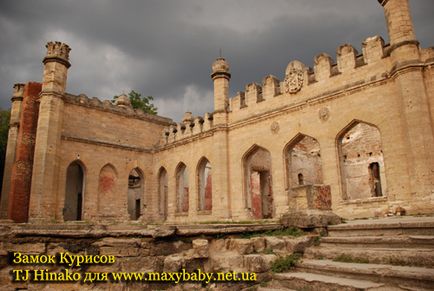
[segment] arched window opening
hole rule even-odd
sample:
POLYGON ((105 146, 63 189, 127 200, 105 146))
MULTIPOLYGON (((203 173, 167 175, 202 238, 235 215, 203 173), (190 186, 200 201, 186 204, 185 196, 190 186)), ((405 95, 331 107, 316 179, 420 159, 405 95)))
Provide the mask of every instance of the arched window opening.
POLYGON ((304 185, 304 178, 302 173, 299 173, 298 176, 298 184, 300 185, 304 185))
POLYGON ((385 182, 385 169, 382 149, 381 134, 377 127, 366 123, 357 121, 349 125, 346 130, 341 133, 337 140, 340 157, 340 164, 343 198, 348 200, 361 199, 366 199, 372 197, 379 197, 383 196, 386 187, 385 182))
POLYGON ((142 214, 142 209, 141 205, 143 204, 142 198, 143 199, 144 188, 143 185, 143 176, 139 168, 135 168, 129 173, 128 182, 128 210, 129 216, 131 220, 135 220, 139 219, 142 214))
POLYGON ((198 211, 208 211, 212 210, 212 171, 210 162, 206 159, 203 159, 200 163, 198 170, 198 183, 199 187, 198 211))
POLYGON ((65 196, 63 212, 64 220, 69 221, 82 220, 83 204, 84 177, 84 172, 82 167, 79 162, 75 161, 70 164, 67 169, 65 196))
POLYGON ((380 171, 380 166, 378 162, 374 162, 369 164, 369 176, 371 189, 371 193, 372 197, 378 197, 382 196, 381 182, 380 171))
POLYGON ((167 171, 163 168, 161 168, 159 172, 159 188, 158 193, 159 191, 159 214, 162 219, 165 220, 167 219, 168 209, 168 178, 167 171))
POLYGON ((188 212, 189 208, 189 187, 188 172, 186 166, 182 163, 178 166, 176 174, 177 198, 176 211, 179 213, 184 213, 188 212))
POLYGON ((306 135, 300 134, 293 139, 286 148, 287 184, 290 189, 302 185, 308 185, 321 184, 323 183, 322 164, 320 150, 320 145, 316 139, 306 135))

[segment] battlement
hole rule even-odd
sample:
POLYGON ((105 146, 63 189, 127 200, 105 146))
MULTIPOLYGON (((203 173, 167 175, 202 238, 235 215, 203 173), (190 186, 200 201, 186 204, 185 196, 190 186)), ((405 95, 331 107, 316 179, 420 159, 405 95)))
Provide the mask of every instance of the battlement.
MULTIPOLYGON (((307 97, 311 98, 311 87, 314 91, 329 92, 340 86, 348 86, 349 80, 353 84, 359 81, 357 75, 359 69, 373 67, 379 62, 384 61, 390 54, 390 45, 385 43, 381 36, 373 36, 365 39, 362 44, 362 53, 359 53, 351 44, 344 44, 339 46, 336 51, 336 62, 327 53, 321 53, 315 56, 313 69, 297 60, 291 61, 287 66, 284 79, 280 80, 272 75, 265 76, 260 84, 253 82, 246 85, 244 89, 228 100, 229 124, 239 118, 245 118, 259 114, 258 108, 264 107, 268 110, 277 109, 307 97), (273 101, 280 97, 288 101, 273 101), (332 78, 339 78, 340 82, 335 82, 332 78)), ((182 122, 173 124, 163 130, 161 144, 165 145, 200 134, 213 128, 213 116, 209 112, 202 117, 192 117, 190 112, 185 114, 182 122)), ((212 76, 215 76, 216 72, 228 72, 229 68, 227 63, 223 58, 219 58, 212 64, 212 76)), ((365 69, 360 74, 362 79, 366 77, 367 71, 365 69)), ((383 63, 380 67, 384 72, 383 63)), ((375 70, 369 70, 376 74, 375 70)))
POLYGON ((127 117, 145 120, 165 125, 172 123, 172 119, 159 116, 146 113, 140 109, 134 109, 130 106, 126 106, 124 102, 117 102, 120 104, 116 105, 109 100, 101 100, 96 97, 89 98, 87 95, 83 94, 76 95, 65 93, 64 97, 64 101, 67 103, 86 107, 104 111, 109 112, 127 117))
MULTIPOLYGON (((254 83, 250 83, 245 87, 245 91, 239 92, 229 100, 230 108, 230 113, 236 114, 238 112, 250 112, 249 108, 256 107, 260 103, 269 101, 278 96, 285 96, 297 99, 306 95, 310 87, 325 87, 327 92, 334 87, 339 86, 332 79, 337 76, 351 76, 345 80, 356 81, 358 69, 367 66, 372 66, 390 56, 390 45, 384 43, 384 40, 379 36, 373 36, 365 39, 362 44, 362 53, 359 53, 351 44, 344 44, 339 46, 336 51, 336 62, 327 53, 321 53, 315 56, 313 68, 310 68, 301 62, 296 60, 290 62, 286 68, 284 80, 280 80, 274 76, 270 75, 264 77, 261 85, 254 83)), ((256 114, 256 111, 252 111, 251 114, 256 114)), ((366 71, 361 74, 366 75, 366 71)), ((279 102, 279 106, 283 105, 279 102)))
POLYGON ((205 113, 204 117, 200 116, 193 117, 191 112, 186 112, 184 115, 183 121, 179 123, 174 123, 164 129, 162 135, 161 144, 164 145, 170 144, 183 139, 194 136, 199 136, 199 134, 206 132, 213 128, 213 113, 205 113))

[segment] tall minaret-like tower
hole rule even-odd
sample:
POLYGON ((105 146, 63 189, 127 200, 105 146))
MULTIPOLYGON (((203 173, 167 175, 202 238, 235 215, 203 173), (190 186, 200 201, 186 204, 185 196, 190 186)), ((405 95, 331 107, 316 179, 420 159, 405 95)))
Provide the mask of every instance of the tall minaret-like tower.
POLYGON ((211 78, 213 79, 214 87, 214 124, 218 124, 225 123, 229 99, 229 83, 231 75, 229 72, 229 65, 227 61, 222 57, 218 57, 212 65, 212 71, 211 78))
POLYGON ((431 116, 429 102, 430 97, 425 84, 424 72, 425 66, 421 60, 419 44, 416 38, 411 17, 408 0, 378 0, 384 9, 390 41, 390 56, 392 63, 391 70, 389 74, 391 82, 396 88, 389 98, 398 98, 401 111, 402 124, 406 137, 406 157, 408 168, 408 176, 410 180, 410 197, 406 197, 414 200, 423 201, 432 196, 432 181, 434 181, 434 155, 433 146, 434 142, 433 117, 431 116))
POLYGON ((62 218, 56 216, 57 211, 56 198, 58 189, 59 155, 58 151, 61 137, 64 104, 63 97, 66 87, 67 71, 70 66, 69 57, 70 49, 68 45, 60 42, 48 42, 46 46, 47 53, 43 61, 44 67, 42 91, 40 95, 40 102, 35 149, 30 203, 29 220, 32 222, 45 221, 49 221, 55 218, 58 220, 62 218))
POLYGON ((13 86, 13 94, 11 100, 12 103, 11 108, 11 112, 9 125, 8 140, 5 159, 4 175, 3 178, 2 192, 0 204, 0 218, 5 220, 8 216, 8 207, 9 195, 11 180, 12 167, 15 160, 16 149, 17 145, 18 131, 21 113, 22 103, 23 100, 24 84, 18 83, 13 86))
POLYGON ((212 65, 212 72, 211 77, 214 84, 214 108, 212 126, 214 130, 212 145, 215 159, 211 161, 213 169, 213 200, 218 203, 213 204, 213 212, 218 213, 226 218, 231 218, 231 202, 230 183, 229 160, 229 155, 230 151, 229 147, 227 121, 228 123, 229 95, 229 83, 231 75, 229 72, 229 64, 223 57, 218 57, 212 65))

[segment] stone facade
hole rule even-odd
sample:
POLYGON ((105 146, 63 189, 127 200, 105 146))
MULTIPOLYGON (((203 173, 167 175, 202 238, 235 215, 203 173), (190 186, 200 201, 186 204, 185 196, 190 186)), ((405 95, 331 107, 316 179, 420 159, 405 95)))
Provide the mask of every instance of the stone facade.
POLYGON ((414 32, 407 0, 381 0, 387 20, 390 44, 385 44, 380 36, 369 37, 364 41, 360 55, 350 44, 338 46, 336 60, 323 53, 316 55, 313 70, 295 59, 288 64, 283 81, 271 75, 264 77, 262 84, 251 83, 234 97, 229 98, 230 68, 225 58, 219 58, 213 63, 211 77, 214 83, 214 112, 195 117, 188 112, 180 123, 132 109, 127 100, 120 100, 116 104, 83 95, 74 96, 65 92, 70 49, 65 43, 47 43, 42 89, 39 94, 38 120, 33 114, 36 135, 32 159, 31 186, 27 192, 27 204, 18 199, 13 183, 18 176, 12 169, 19 159, 25 133, 25 92, 31 91, 35 84, 16 85, 12 102, 12 115, 1 204, 1 215, 17 221, 40 222, 74 220, 113 222, 137 219, 143 222, 189 223, 222 220, 244 220, 276 218, 295 209, 305 208, 328 209, 345 218, 371 217, 395 207, 405 208, 407 214, 433 214, 434 208, 434 48, 420 48, 414 32), (129 187, 134 179, 139 180, 140 186, 129 187), (14 216, 15 210, 23 212, 23 216, 14 216))

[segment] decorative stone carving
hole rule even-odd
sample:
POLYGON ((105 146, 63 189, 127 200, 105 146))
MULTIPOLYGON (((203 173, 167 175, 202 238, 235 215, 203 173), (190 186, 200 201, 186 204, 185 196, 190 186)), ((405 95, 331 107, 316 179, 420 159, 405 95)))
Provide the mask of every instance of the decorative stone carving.
POLYGON ((69 53, 71 50, 69 46, 67 44, 59 42, 55 41, 57 42, 49 42, 46 44, 47 52, 47 57, 58 57, 62 58, 66 60, 69 60, 69 53))
POLYGON ((277 134, 279 132, 280 128, 279 123, 276 121, 275 121, 271 124, 270 129, 273 134, 277 134))
POLYGON ((322 121, 327 121, 329 119, 330 113, 328 108, 326 107, 324 107, 319 110, 319 119, 322 121))
POLYGON ((284 81, 284 87, 285 93, 294 94, 301 90, 302 87, 304 83, 304 77, 305 65, 298 61, 293 61, 287 66, 286 71, 286 73, 284 81))

